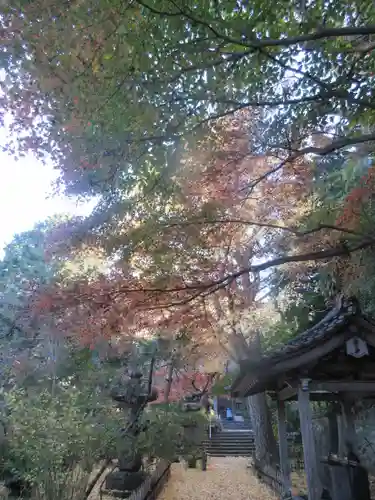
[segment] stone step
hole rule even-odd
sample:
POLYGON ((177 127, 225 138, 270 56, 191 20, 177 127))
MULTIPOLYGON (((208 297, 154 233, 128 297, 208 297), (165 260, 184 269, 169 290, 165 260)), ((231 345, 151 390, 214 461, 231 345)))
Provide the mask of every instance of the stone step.
POLYGON ((240 445, 236 444, 238 445, 211 445, 205 446, 206 449, 215 450, 230 450, 243 449, 250 450, 254 449, 254 445, 253 444, 245 445, 240 445))
POLYGON ((254 435, 251 433, 246 431, 238 432, 239 431, 234 432, 228 431, 230 432, 223 432, 212 434, 210 439, 208 438, 209 440, 218 441, 231 441, 254 440, 254 435))
POLYGON ((255 448, 254 443, 254 434, 249 430, 238 429, 236 430, 229 430, 225 429, 214 435, 209 439, 205 440, 204 444, 207 454, 214 457, 235 456, 252 456, 255 448))
POLYGON ((253 436, 254 434, 252 430, 248 429, 224 429, 220 431, 219 431, 214 434, 216 436, 244 436, 248 435, 249 436, 253 436))
POLYGON ((254 437, 250 434, 244 432, 243 434, 236 434, 235 436, 228 434, 220 434, 212 436, 211 435, 211 439, 206 439, 206 441, 212 441, 216 442, 217 441, 222 443, 226 443, 229 441, 237 442, 246 441, 254 441, 254 437))
POLYGON ((223 443, 213 442, 208 442, 204 443, 204 446, 207 447, 217 448, 219 447, 223 448, 223 447, 227 448, 240 447, 253 448, 255 445, 253 441, 247 441, 245 442, 227 442, 223 443))
POLYGON ((120 490, 104 489, 104 487, 101 491, 101 496, 105 496, 113 498, 118 498, 125 499, 130 497, 133 493, 133 491, 124 491, 120 490))
POLYGON ((245 429, 252 430, 250 426, 245 424, 232 424, 234 425, 228 424, 224 424, 226 425, 221 425, 221 428, 225 430, 227 429, 240 430, 245 429))
POLYGON ((253 455, 255 451, 254 449, 244 448, 245 449, 240 448, 236 448, 234 449, 209 449, 205 450, 205 451, 207 455, 216 456, 251 456, 253 455))
POLYGON ((206 446, 222 446, 220 447, 227 446, 254 446, 254 441, 229 441, 225 442, 211 441, 207 441, 203 443, 206 446))
POLYGON ((239 450, 206 450, 207 456, 215 457, 238 456, 252 457, 254 455, 254 451, 252 450, 243 450, 237 449, 239 450))
POLYGON ((251 445, 255 442, 254 441, 253 439, 247 439, 239 440, 241 439, 229 440, 224 440, 212 439, 210 440, 204 440, 204 443, 208 445, 210 444, 215 445, 240 445, 242 444, 247 445, 251 445))

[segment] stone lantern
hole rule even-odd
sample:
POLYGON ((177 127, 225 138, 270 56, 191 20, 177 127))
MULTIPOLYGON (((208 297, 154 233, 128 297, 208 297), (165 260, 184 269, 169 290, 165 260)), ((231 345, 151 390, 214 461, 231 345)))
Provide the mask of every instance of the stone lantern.
POLYGON ((136 438, 146 427, 139 424, 140 417, 147 403, 157 400, 157 390, 153 388, 150 390, 144 382, 142 373, 138 371, 132 371, 122 380, 121 384, 111 391, 111 397, 117 404, 121 408, 126 411, 130 410, 127 420, 127 425, 122 431, 121 439, 125 445, 128 440, 129 446, 127 450, 121 452, 118 458, 118 467, 106 477, 106 489, 111 490, 115 490, 123 493, 121 496, 125 498, 130 495, 133 490, 140 486, 145 478, 145 474, 142 470, 142 456, 136 451, 136 438))

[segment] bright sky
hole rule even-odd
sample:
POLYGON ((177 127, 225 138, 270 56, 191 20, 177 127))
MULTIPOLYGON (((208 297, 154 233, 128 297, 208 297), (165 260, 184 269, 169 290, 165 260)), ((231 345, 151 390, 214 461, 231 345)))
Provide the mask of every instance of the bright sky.
POLYGON ((59 213, 69 213, 77 215, 84 215, 89 213, 93 207, 94 203, 78 204, 77 200, 61 197, 51 197, 51 183, 56 179, 56 173, 51 166, 45 166, 32 157, 16 161, 5 153, 0 152, 0 254, 3 247, 10 242, 14 234, 30 229, 36 223, 45 219, 49 216, 59 213))
MULTIPOLYGON (((57 176, 57 172, 50 166, 45 166, 32 156, 16 161, 9 155, 0 151, 0 259, 2 255, 2 248, 12 240, 13 235, 32 228, 34 224, 58 213, 66 213, 74 215, 84 215, 90 213, 96 202, 78 203, 77 199, 72 199, 65 197, 51 197, 52 185, 57 176)), ((7 131, 4 127, 0 132, 0 145, 5 143, 7 131)), ((5 72, 0 68, 0 81, 5 79, 5 72)), ((4 116, 5 128, 10 122, 10 117, 4 116)))

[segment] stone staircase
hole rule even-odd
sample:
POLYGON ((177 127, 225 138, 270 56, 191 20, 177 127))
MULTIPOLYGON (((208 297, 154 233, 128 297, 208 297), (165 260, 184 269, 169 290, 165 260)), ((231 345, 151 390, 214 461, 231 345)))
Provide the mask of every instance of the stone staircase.
POLYGON ((233 431, 244 430, 251 431, 251 425, 249 420, 239 421, 230 421, 222 419, 220 422, 223 431, 233 431))
POLYGON ((209 438, 204 443, 207 454, 214 457, 233 456, 252 456, 254 452, 254 440, 253 433, 250 429, 240 428, 232 428, 230 429, 224 429, 220 432, 215 433, 209 438))

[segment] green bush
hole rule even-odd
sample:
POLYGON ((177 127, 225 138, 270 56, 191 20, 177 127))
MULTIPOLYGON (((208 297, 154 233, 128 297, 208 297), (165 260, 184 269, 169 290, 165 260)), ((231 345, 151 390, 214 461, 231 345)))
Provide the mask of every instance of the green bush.
POLYGON ((89 475, 93 467, 101 458, 114 456, 121 420, 120 416, 110 406, 106 407, 96 399, 94 394, 84 394, 72 386, 60 391, 54 396, 46 390, 29 395, 25 390, 13 390, 5 397, 9 413, 7 425, 10 432, 6 449, 5 468, 13 475, 33 485, 38 485, 38 496, 56 500, 60 498, 72 498, 68 492, 68 482, 73 488, 73 483, 84 489, 89 475))
POLYGON ((144 418, 148 423, 147 431, 140 435, 137 444, 140 451, 144 454, 169 460, 173 460, 179 456, 183 456, 199 454, 200 448, 199 443, 204 439, 207 426, 207 418, 200 412, 183 412, 179 406, 171 404, 172 405, 150 405, 144 415, 144 418), (190 438, 188 429, 192 429, 194 433, 194 439, 190 438))

